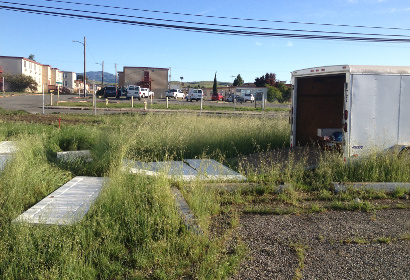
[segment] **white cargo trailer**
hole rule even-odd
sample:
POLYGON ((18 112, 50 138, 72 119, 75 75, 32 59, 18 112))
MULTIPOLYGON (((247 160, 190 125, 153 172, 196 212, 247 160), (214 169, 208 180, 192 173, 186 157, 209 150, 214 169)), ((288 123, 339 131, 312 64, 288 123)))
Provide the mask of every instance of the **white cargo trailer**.
POLYGON ((410 67, 396 66, 375 66, 339 65, 312 68, 292 71, 292 102, 290 122, 291 126, 291 146, 317 144, 339 147, 343 152, 344 158, 356 157, 394 147, 400 150, 410 146, 410 67))

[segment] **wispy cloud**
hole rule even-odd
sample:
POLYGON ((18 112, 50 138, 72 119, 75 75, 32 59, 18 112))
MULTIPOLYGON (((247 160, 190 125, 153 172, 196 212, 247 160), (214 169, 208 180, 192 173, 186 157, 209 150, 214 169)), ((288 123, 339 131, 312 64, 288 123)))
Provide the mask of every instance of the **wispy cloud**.
POLYGON ((260 42, 258 40, 255 44, 257 45, 255 46, 260 46, 264 45, 260 42))
POLYGON ((286 47, 293 47, 293 42, 289 41, 288 41, 286 45, 286 47))

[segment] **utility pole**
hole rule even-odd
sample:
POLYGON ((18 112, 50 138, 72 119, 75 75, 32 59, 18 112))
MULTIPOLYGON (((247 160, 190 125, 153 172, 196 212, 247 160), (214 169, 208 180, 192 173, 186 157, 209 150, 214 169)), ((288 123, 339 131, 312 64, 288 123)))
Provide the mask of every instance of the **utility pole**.
POLYGON ((169 76, 168 89, 170 89, 171 77, 171 66, 169 69, 169 76))
POLYGON ((86 97, 86 38, 84 35, 84 45, 83 43, 84 47, 84 97, 86 97))
POLYGON ((117 87, 117 78, 118 74, 117 73, 117 65, 115 62, 115 79, 116 89, 117 87))
POLYGON ((86 38, 84 35, 84 42, 77 41, 73 40, 72 42, 76 42, 82 44, 83 44, 84 48, 84 72, 83 76, 84 88, 84 97, 86 97, 86 38))
POLYGON ((103 63, 97 63, 99 62, 95 63, 98 64, 102 66, 102 74, 101 85, 101 89, 103 89, 104 85, 104 61, 101 62, 103 63))

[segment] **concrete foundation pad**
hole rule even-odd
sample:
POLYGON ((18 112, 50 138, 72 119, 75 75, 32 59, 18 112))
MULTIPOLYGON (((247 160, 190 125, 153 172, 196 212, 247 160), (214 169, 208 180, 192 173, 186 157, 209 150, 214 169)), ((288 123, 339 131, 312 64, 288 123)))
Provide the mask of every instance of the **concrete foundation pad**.
POLYGON ((8 154, 15 153, 17 149, 17 148, 14 141, 1 141, 0 144, 0 154, 8 154))
POLYGON ((12 157, 12 156, 10 153, 9 155, 5 154, 0 154, 0 171, 3 171, 5 167, 5 166, 7 163, 12 157))
POLYGON ((246 177, 238 173, 218 162, 212 159, 188 159, 184 161, 201 174, 212 180, 237 180, 242 181, 247 180, 246 177))
POLYGON ((57 152, 57 159, 61 161, 68 162, 72 162, 76 160, 82 159, 88 162, 88 161, 92 161, 92 156, 89 150, 82 150, 78 151, 71 151, 57 152))
POLYGON ((246 177, 234 171, 214 160, 208 159, 189 159, 182 161, 150 162, 143 162, 128 160, 123 160, 124 168, 131 173, 139 174, 143 174, 151 176, 159 176, 161 173, 170 178, 181 179, 184 181, 190 181, 198 179, 201 180, 231 180, 242 181, 246 180, 246 177))
POLYGON ((367 182, 345 183, 337 183, 333 182, 330 187, 334 190, 335 194, 340 192, 345 191, 350 188, 352 189, 363 190, 376 190, 380 191, 393 192, 397 189, 399 188, 403 188, 407 190, 410 190, 410 183, 396 182, 367 182))
POLYGON ((88 211, 90 207, 98 195, 104 183, 107 179, 105 178, 79 176, 73 179, 52 193, 22 214, 13 221, 13 223, 47 224, 50 225, 68 225, 76 223, 80 221, 88 211))

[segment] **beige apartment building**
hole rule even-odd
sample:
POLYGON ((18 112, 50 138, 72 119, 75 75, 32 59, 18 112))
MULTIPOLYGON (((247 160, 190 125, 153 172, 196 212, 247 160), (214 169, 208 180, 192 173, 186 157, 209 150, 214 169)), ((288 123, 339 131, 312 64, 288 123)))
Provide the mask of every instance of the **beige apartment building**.
POLYGON ((168 68, 162 68, 140 67, 130 67, 124 66, 122 72, 118 72, 119 78, 119 86, 121 87, 131 85, 139 85, 142 87, 150 88, 157 96, 162 93, 168 90, 168 68))
POLYGON ((71 72, 65 71, 63 73, 63 86, 67 88, 71 91, 74 91, 76 88, 76 82, 77 76, 75 72, 71 72))
MULTIPOLYGON (((43 65, 35 61, 22 57, 0 56, 0 65, 3 70, 3 75, 10 74, 23 74, 31 77, 38 83, 37 92, 42 92, 43 76, 43 65)), ((7 82, 6 84, 6 91, 7 89, 7 82)))
MULTIPOLYGON (((22 57, 0 56, 0 66, 2 69, 4 75, 10 74, 14 75, 23 74, 32 77, 38 84, 37 88, 37 92, 41 92, 44 85, 44 91, 47 92, 52 89, 53 89, 58 85, 63 85, 63 72, 56 68, 53 68, 49 65, 44 65, 38 62, 22 57)), ((6 91, 7 89, 7 82, 6 84, 6 91)))

